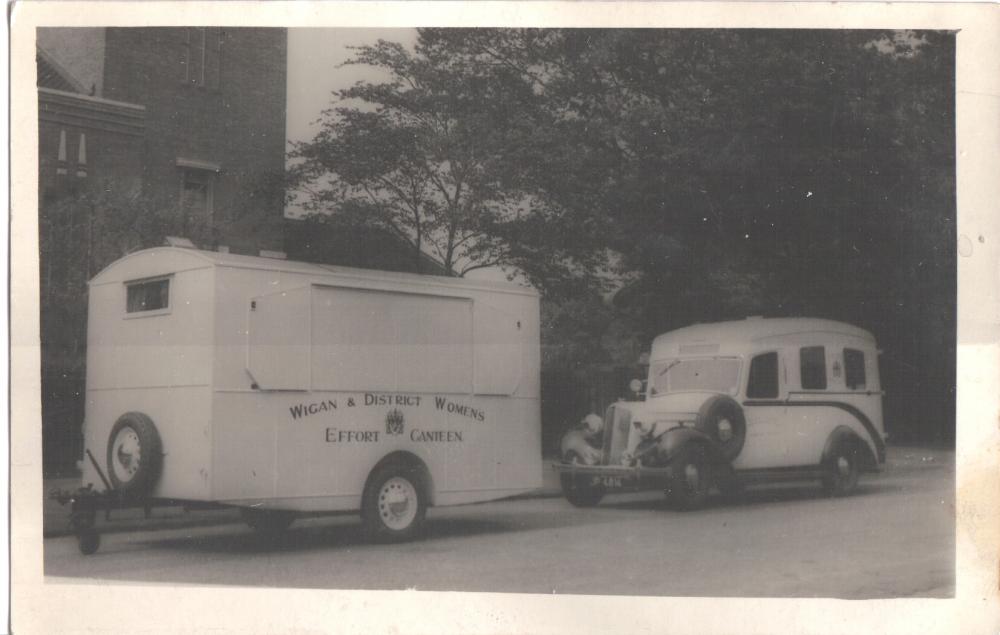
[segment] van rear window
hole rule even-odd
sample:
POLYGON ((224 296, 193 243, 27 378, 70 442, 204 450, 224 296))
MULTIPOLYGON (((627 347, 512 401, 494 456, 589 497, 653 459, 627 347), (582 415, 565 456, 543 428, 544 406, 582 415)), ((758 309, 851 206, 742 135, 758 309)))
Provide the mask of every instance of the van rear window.
POLYGON ((801 388, 805 389, 826 389, 827 385, 825 355, 824 347, 820 346, 814 347, 804 347, 800 349, 801 388))
POLYGON ((165 309, 169 307, 169 278, 137 282, 127 284, 126 313, 133 313, 165 309))
POLYGON ((844 349, 845 383, 847 388, 851 390, 866 388, 865 361, 863 351, 846 348, 844 349))

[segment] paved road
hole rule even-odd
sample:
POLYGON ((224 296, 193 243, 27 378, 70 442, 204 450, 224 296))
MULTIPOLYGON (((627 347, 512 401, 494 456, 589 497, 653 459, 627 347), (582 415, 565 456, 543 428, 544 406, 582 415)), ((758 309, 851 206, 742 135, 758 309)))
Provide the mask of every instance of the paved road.
POLYGON ((815 486, 788 486, 751 491, 740 505, 717 503, 699 512, 672 512, 656 493, 611 496, 595 509, 578 510, 558 498, 526 499, 430 510, 427 538, 407 545, 374 546, 364 543, 356 516, 299 520, 280 545, 264 545, 248 529, 236 524, 105 534, 99 553, 81 557, 71 536, 45 540, 46 576, 121 581, 354 589, 400 589, 631 595, 879 598, 912 596, 949 597, 954 593, 953 465, 901 469, 864 479, 857 495, 841 499, 824 499, 815 486))

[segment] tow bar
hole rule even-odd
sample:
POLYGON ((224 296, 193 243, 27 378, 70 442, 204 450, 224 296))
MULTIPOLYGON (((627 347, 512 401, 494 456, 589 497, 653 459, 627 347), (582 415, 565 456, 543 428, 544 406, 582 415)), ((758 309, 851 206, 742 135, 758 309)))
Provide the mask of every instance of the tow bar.
POLYGON ((80 552, 85 555, 90 555, 99 550, 101 539, 96 527, 97 512, 103 511, 107 521, 112 510, 142 508, 146 518, 150 518, 152 507, 182 506, 186 509, 198 508, 216 509, 224 506, 212 503, 196 503, 191 501, 131 495, 115 489, 106 477, 89 449, 85 452, 105 487, 105 491, 95 491, 92 484, 70 491, 55 489, 49 493, 49 497, 63 505, 69 504, 70 508, 69 524, 76 536, 80 552))

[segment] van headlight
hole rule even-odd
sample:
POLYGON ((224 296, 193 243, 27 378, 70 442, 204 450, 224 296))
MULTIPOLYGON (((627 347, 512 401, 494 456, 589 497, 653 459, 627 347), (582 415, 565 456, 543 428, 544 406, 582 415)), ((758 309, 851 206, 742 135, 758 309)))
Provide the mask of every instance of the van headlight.
POLYGON ((660 431, 664 431, 672 427, 673 422, 669 420, 662 419, 649 422, 643 422, 637 421, 633 422, 633 426, 644 435, 648 435, 660 431))
POLYGON ((633 427, 642 434, 645 435, 649 433, 653 428, 655 424, 650 423, 646 423, 639 420, 634 420, 632 423, 633 427))

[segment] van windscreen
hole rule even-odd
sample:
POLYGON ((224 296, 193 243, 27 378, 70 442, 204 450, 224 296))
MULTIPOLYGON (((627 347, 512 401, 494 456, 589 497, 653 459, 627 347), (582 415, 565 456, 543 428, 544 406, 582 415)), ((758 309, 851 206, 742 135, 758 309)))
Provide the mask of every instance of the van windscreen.
POLYGON ((739 373, 739 360, 735 358, 695 358, 669 360, 654 364, 651 370, 652 394, 689 391, 734 392, 736 387, 739 373))

